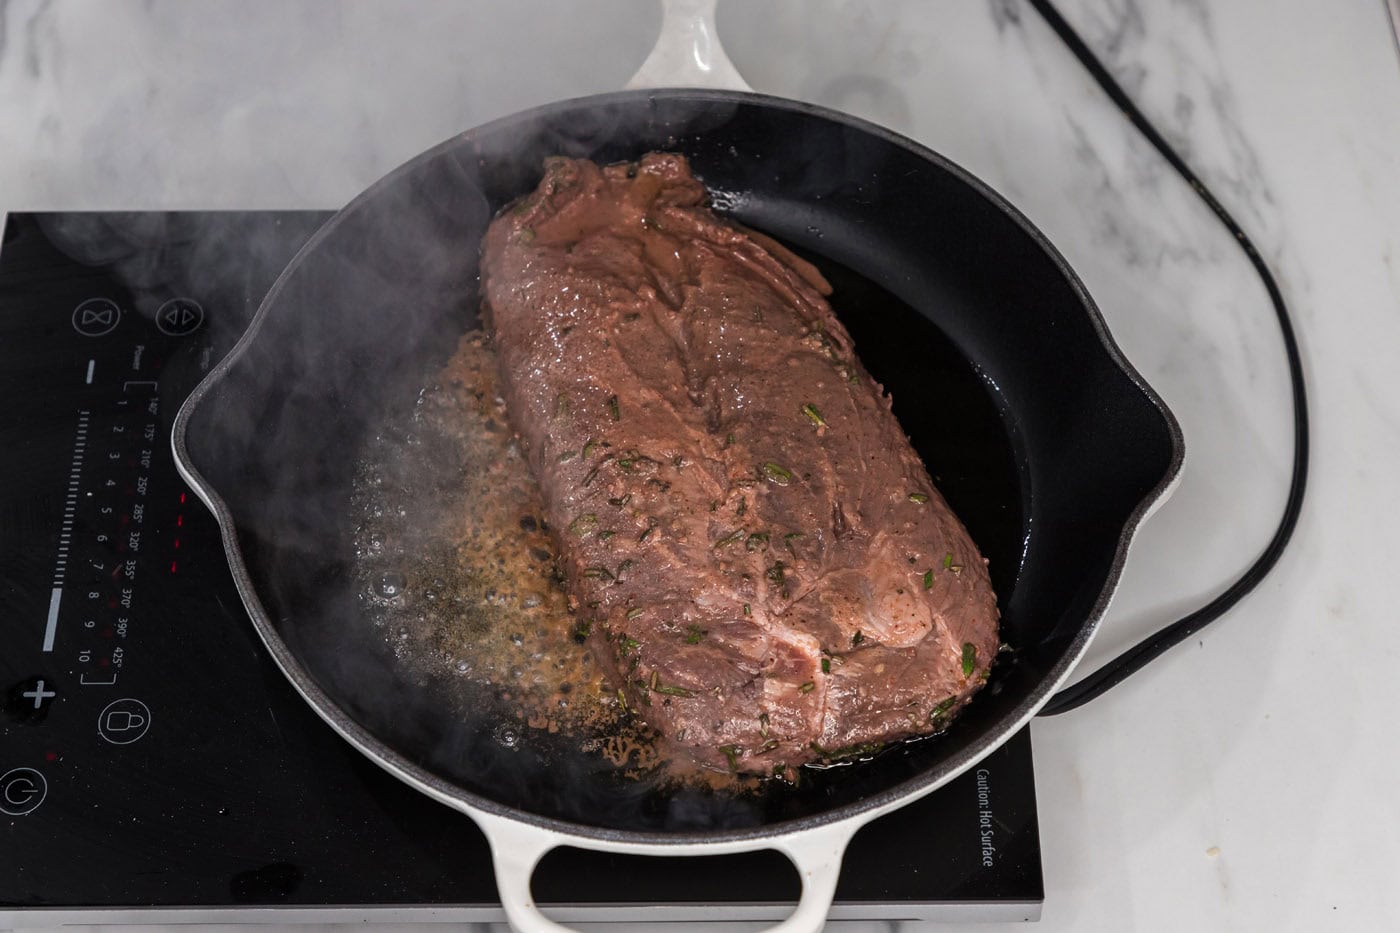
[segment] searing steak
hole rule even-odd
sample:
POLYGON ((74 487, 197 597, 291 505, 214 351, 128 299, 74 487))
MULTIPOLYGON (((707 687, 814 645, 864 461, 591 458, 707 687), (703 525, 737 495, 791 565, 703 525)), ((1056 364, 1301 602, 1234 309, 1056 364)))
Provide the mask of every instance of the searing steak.
POLYGON ((652 725, 679 753, 709 767, 778 773, 809 760, 858 754, 888 741, 937 730, 981 687, 998 646, 998 612, 983 559, 934 486, 891 411, 891 402, 855 356, 850 337, 825 300, 830 288, 815 268, 772 240, 712 213, 705 189, 679 155, 653 153, 634 164, 600 167, 588 161, 551 159, 538 189, 492 222, 482 247, 485 309, 499 358, 508 409, 544 496, 545 517, 555 532, 577 626, 613 669, 621 702, 652 725))

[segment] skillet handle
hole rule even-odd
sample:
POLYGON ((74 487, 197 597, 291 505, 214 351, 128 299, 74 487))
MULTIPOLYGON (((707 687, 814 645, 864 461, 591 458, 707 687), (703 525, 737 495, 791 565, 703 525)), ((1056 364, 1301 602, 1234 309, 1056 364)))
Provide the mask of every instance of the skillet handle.
MULTIPOLYGON (((844 852, 860 822, 845 821, 768 840, 757 840, 719 848, 712 846, 653 846, 618 844, 605 845, 604 850, 659 856, 712 855, 772 848, 783 852, 797 867, 803 888, 796 910, 778 925, 769 928, 769 933, 815 933, 823 928, 833 901, 844 852)), ((470 815, 486 835, 490 845, 499 894, 511 927, 519 933, 569 933, 569 928, 546 918, 533 899, 530 884, 535 868, 546 853, 563 844, 593 849, 591 840, 566 835, 496 816, 475 812, 470 815)))
POLYGON ((724 52, 715 27, 716 0, 662 0, 663 24, 655 46, 646 60, 626 85, 627 89, 682 87, 752 91, 724 52))

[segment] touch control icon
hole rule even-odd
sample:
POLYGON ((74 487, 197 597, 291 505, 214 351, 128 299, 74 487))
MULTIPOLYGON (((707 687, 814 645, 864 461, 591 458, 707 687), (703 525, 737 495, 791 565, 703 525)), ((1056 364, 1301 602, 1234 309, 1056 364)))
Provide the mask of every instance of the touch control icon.
POLYGON ((0 811, 8 815, 19 816, 31 813, 43 803, 47 792, 47 782, 41 773, 31 768, 22 767, 13 769, 0 776, 0 811))
POLYGON ((204 320, 204 312, 201 306, 190 298, 174 298, 161 305, 156 314, 156 324, 160 331, 171 336, 185 336, 197 330, 204 320))
POLYGON ((100 737, 110 743, 120 745, 131 744, 144 736, 149 728, 151 717, 148 707, 141 701, 130 698, 122 698, 109 703, 102 711, 98 719, 98 730, 100 737))
POLYGON ((79 334, 90 337, 100 337, 112 331, 120 321, 121 313, 119 306, 109 299, 103 298, 93 298, 84 301, 75 308, 72 315, 72 325, 79 334))

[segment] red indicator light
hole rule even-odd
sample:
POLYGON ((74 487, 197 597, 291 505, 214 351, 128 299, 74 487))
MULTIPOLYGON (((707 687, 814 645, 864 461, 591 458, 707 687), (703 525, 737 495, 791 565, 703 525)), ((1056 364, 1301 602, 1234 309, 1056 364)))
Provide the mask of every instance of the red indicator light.
POLYGON ((177 571, 177 563, 173 560, 170 566, 170 573, 174 575, 177 571))
POLYGON ((182 527, 183 523, 183 515, 178 515, 177 518, 177 527, 182 527))
POLYGON ((58 760, 58 754, 53 751, 46 752, 44 757, 46 762, 52 762, 58 760))
POLYGON ((179 504, 184 504, 186 500, 186 494, 181 492, 179 499, 179 504))
POLYGON ((180 546, 180 539, 176 538, 174 541, 173 548, 178 550, 180 546))
POLYGON ((99 666, 105 668, 110 666, 110 659, 106 658, 99 659, 99 666))
POLYGON ((107 609, 115 609, 117 605, 117 601, 115 597, 112 597, 107 603, 107 609))

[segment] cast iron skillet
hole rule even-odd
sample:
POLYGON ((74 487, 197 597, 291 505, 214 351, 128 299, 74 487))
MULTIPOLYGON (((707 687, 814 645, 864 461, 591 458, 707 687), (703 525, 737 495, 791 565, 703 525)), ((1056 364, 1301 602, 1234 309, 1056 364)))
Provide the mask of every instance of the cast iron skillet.
POLYGON ((181 471, 218 518, 236 579, 254 624, 287 675, 322 716, 369 757, 429 794, 473 816, 491 839, 502 897, 513 923, 538 927, 545 922, 529 902, 528 875, 541 854, 562 841, 613 850, 692 855, 772 846, 789 854, 804 872, 804 894, 794 927, 824 916, 845 842, 860 824, 951 779, 1016 732, 1064 680, 1096 631, 1140 520, 1169 490, 1182 464, 1182 434, 1168 409, 1120 354, 1081 284, 1046 239, 994 192, 946 159, 891 132, 839 113, 757 94, 674 90, 622 93, 559 103, 497 121, 449 140, 387 176, 328 222, 282 274, 238 347, 194 393, 178 416, 172 441, 181 471), (736 800, 698 792, 669 792, 624 781, 559 747, 506 750, 489 738, 491 722, 461 718, 433 684, 415 684, 362 621, 352 576, 350 492, 357 452, 384 412, 404 411, 476 318, 478 241, 494 213, 537 183, 545 156, 563 154, 612 163, 656 149, 683 152, 715 194, 716 208, 803 251, 835 280, 834 304, 869 371, 890 389, 902 424, 991 563, 1007 647, 988 686, 945 734, 849 767, 812 774, 797 788, 736 800))

